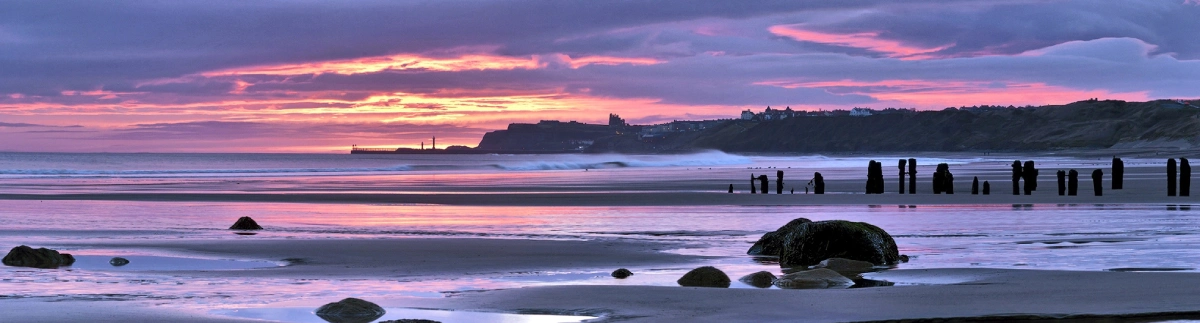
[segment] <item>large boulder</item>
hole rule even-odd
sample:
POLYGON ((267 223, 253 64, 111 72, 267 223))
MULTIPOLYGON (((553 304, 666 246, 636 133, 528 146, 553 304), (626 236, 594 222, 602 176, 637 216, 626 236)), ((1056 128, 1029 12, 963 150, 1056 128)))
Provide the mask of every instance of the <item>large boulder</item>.
POLYGON ((782 251, 784 240, 788 234, 794 231, 801 226, 812 221, 806 218, 798 218, 789 222, 775 231, 768 232, 761 237, 747 252, 748 255, 779 256, 782 251))
POLYGON ((329 322, 334 323, 369 323, 383 316, 386 312, 382 307, 370 302, 356 298, 347 298, 337 302, 326 304, 316 310, 316 315, 329 322))
POLYGON ((772 286, 773 282, 776 280, 776 276, 772 273, 767 271, 759 271, 739 278, 739 281, 744 283, 748 285, 760 288, 766 288, 772 286))
POLYGON ((262 230, 263 228, 256 223, 253 219, 247 216, 245 216, 238 219, 229 229, 232 230, 262 230))
POLYGON ((787 289, 812 289, 835 288, 847 288, 855 283, 852 280, 832 270, 821 268, 787 274, 775 280, 773 285, 787 289))
POLYGON ((877 265, 889 265, 897 263, 901 260, 897 247, 892 237, 882 229, 868 223, 839 220, 829 220, 801 224, 786 236, 780 258, 780 266, 785 267, 813 266, 828 258, 842 258, 867 262, 877 265))
POLYGON ((687 287, 709 287, 728 288, 731 282, 728 276, 722 271, 711 266, 704 266, 692 270, 676 281, 679 285, 687 287))
POLYGON ((70 266, 76 261, 72 255, 45 248, 34 249, 28 246, 22 245, 9 250, 11 251, 3 258, 2 263, 7 266, 42 268, 57 268, 61 266, 70 266))

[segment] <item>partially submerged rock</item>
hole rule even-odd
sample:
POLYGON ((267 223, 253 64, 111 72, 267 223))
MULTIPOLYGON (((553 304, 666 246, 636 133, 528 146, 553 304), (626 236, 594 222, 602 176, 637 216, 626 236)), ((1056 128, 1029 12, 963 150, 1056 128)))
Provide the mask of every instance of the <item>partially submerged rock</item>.
POLYGON ((868 223, 839 220, 829 220, 801 224, 785 237, 783 249, 780 255, 780 266, 785 267, 812 266, 826 259, 839 258, 869 262, 875 265, 889 265, 897 263, 901 259, 894 241, 891 236, 882 229, 868 223))
POLYGON ((774 285, 786 289, 812 289, 835 288, 846 288, 853 285, 854 281, 832 270, 822 268, 792 273, 780 277, 773 282, 774 285))
POLYGON ((869 262, 840 258, 832 258, 822 261, 813 267, 818 268, 823 268, 832 270, 846 277, 856 277, 863 273, 875 271, 875 265, 869 262))
POLYGON ((337 302, 326 304, 317 309, 316 314, 323 319, 332 323, 366 323, 371 322, 383 316, 386 312, 383 308, 373 303, 357 298, 347 298, 337 302))
POLYGON ((229 229, 232 230, 262 230, 263 228, 256 223, 253 219, 247 216, 245 216, 238 219, 229 229))
POLYGON ((728 288, 731 282, 728 276, 720 270, 711 266, 704 266, 692 270, 687 273, 676 282, 680 285, 687 287, 709 287, 728 288))
POLYGON ((45 248, 34 249, 28 246, 22 245, 9 250, 11 251, 3 258, 2 263, 7 266, 42 268, 57 268, 61 266, 70 266, 76 261, 72 255, 45 248))
POLYGON ((627 269, 625 268, 619 268, 611 273, 611 276, 615 278, 622 279, 626 278, 633 275, 633 273, 627 269))
POLYGON ((738 280, 748 285, 760 288, 766 288, 771 286, 777 277, 773 273, 766 271, 761 271, 743 276, 738 280))
POLYGON ((750 255, 777 256, 781 255, 786 236, 801 226, 812 221, 806 218, 798 218, 792 220, 775 231, 769 232, 763 235, 746 253, 750 255))
POLYGON ((115 266, 122 266, 126 265, 130 263, 130 261, 125 258, 119 257, 114 257, 109 261, 110 265, 115 266))

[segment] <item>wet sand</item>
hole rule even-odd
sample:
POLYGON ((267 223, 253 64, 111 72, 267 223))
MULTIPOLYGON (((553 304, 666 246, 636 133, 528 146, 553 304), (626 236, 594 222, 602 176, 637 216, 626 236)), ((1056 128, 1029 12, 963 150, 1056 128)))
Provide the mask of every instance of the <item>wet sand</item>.
MULTIPOLYGON (((371 299, 383 306, 507 312, 530 312, 602 316, 601 322, 840 322, 944 318, 1038 319, 1051 318, 1142 317, 1200 317, 1200 295, 1194 286, 1200 286, 1200 273, 1094 272, 987 269, 940 269, 910 270, 898 269, 870 275, 872 279, 896 282, 901 286, 830 290, 729 289, 650 286, 598 286, 576 285, 518 288, 467 293, 447 298, 387 298, 371 299)), ((670 263, 687 266, 704 258, 654 252, 677 245, 621 241, 571 241, 417 238, 411 239, 335 240, 159 241, 86 244, 98 248, 166 250, 186 254, 266 260, 303 259, 285 267, 230 271, 178 271, 174 275, 325 279, 427 279, 446 276, 588 268, 607 268, 670 263)), ((72 322, 85 315, 93 322, 164 321, 183 322, 252 322, 162 305, 186 300, 115 302, 68 298, 47 302, 37 299, 0 300, 0 310, 12 321, 72 322)), ((748 273, 728 272, 734 279, 748 273)))

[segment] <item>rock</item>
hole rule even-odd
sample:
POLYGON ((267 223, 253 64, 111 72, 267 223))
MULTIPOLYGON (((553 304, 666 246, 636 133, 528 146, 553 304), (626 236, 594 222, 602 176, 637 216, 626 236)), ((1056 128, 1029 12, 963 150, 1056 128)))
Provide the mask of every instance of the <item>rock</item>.
POLYGON ((687 273, 676 282, 680 285, 687 287, 711 287, 728 288, 731 282, 728 276, 720 270, 711 266, 704 266, 692 270, 687 273))
POLYGON ((854 285, 852 280, 832 270, 821 268, 787 274, 777 279, 772 283, 776 286, 787 289, 810 289, 833 288, 845 288, 854 285))
POLYGON ((34 249, 28 246, 22 245, 9 250, 11 251, 3 258, 2 263, 7 266, 42 268, 57 268, 61 266, 70 266, 76 261, 72 255, 64 253, 61 254, 55 250, 44 248, 34 249))
POLYGON ((633 275, 633 273, 627 269, 623 268, 619 268, 611 273, 611 276, 615 278, 622 279, 626 278, 633 275))
POLYGON ((316 314, 323 319, 332 323, 366 323, 371 322, 383 316, 386 312, 383 308, 373 303, 363 300, 355 298, 347 298, 337 302, 326 304, 316 310, 316 314))
POLYGON ((811 220, 804 218, 798 218, 789 222, 775 231, 769 232, 763 235, 746 253, 750 255, 778 256, 781 254, 784 242, 787 235, 806 223, 811 223, 811 220))
POLYGON ((759 271, 739 278, 739 281, 751 286, 762 288, 771 287, 776 278, 776 276, 770 272, 766 271, 759 271))
POLYGON ((869 262, 840 258, 831 258, 823 261, 813 267, 818 268, 830 269, 846 277, 856 277, 863 273, 875 271, 875 265, 869 262))
POLYGON ((392 320, 377 322, 380 323, 442 323, 439 321, 430 320, 424 319, 401 319, 397 320, 392 320))
POLYGON ((829 220, 802 224, 785 237, 783 249, 780 255, 780 266, 785 267, 814 266, 824 259, 839 258, 869 262, 875 265, 889 265, 897 263, 900 259, 896 245, 892 237, 883 230, 868 223, 839 220, 829 220))
POLYGON ((130 263, 130 261, 124 258, 120 257, 114 257, 109 261, 110 265, 115 266, 122 266, 126 265, 130 263))
POLYGON ((256 223, 253 219, 247 216, 245 216, 238 219, 229 229, 232 230, 262 230, 263 228, 256 223))

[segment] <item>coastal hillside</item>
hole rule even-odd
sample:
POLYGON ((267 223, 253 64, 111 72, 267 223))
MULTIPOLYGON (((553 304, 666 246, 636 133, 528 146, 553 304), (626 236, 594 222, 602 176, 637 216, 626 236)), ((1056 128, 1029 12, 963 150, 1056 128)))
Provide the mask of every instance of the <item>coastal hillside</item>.
POLYGON ((952 108, 936 111, 893 110, 866 116, 837 115, 821 116, 800 116, 766 121, 728 120, 703 129, 672 132, 647 137, 636 125, 620 129, 597 125, 574 124, 526 126, 488 133, 478 148, 490 150, 539 150, 568 149, 587 152, 651 153, 678 152, 713 149, 729 152, 784 153, 923 151, 1038 151, 1068 149, 1135 148, 1194 148, 1200 144, 1200 102, 1161 100, 1146 102, 1129 102, 1113 100, 1089 100, 1062 105, 1015 108, 988 107, 952 108))
POLYGON ((1200 144, 1200 110, 1195 103, 1164 100, 1146 102, 1102 101, 1090 100, 1063 105, 1022 108, 982 108, 883 114, 862 117, 854 116, 801 117, 759 122, 736 120, 703 132, 683 134, 647 144, 630 137, 610 137, 597 143, 596 148, 613 147, 615 152, 643 152, 714 149, 730 152, 872 152, 895 151, 965 151, 969 150, 1028 151, 1085 148, 1191 147, 1200 144))

